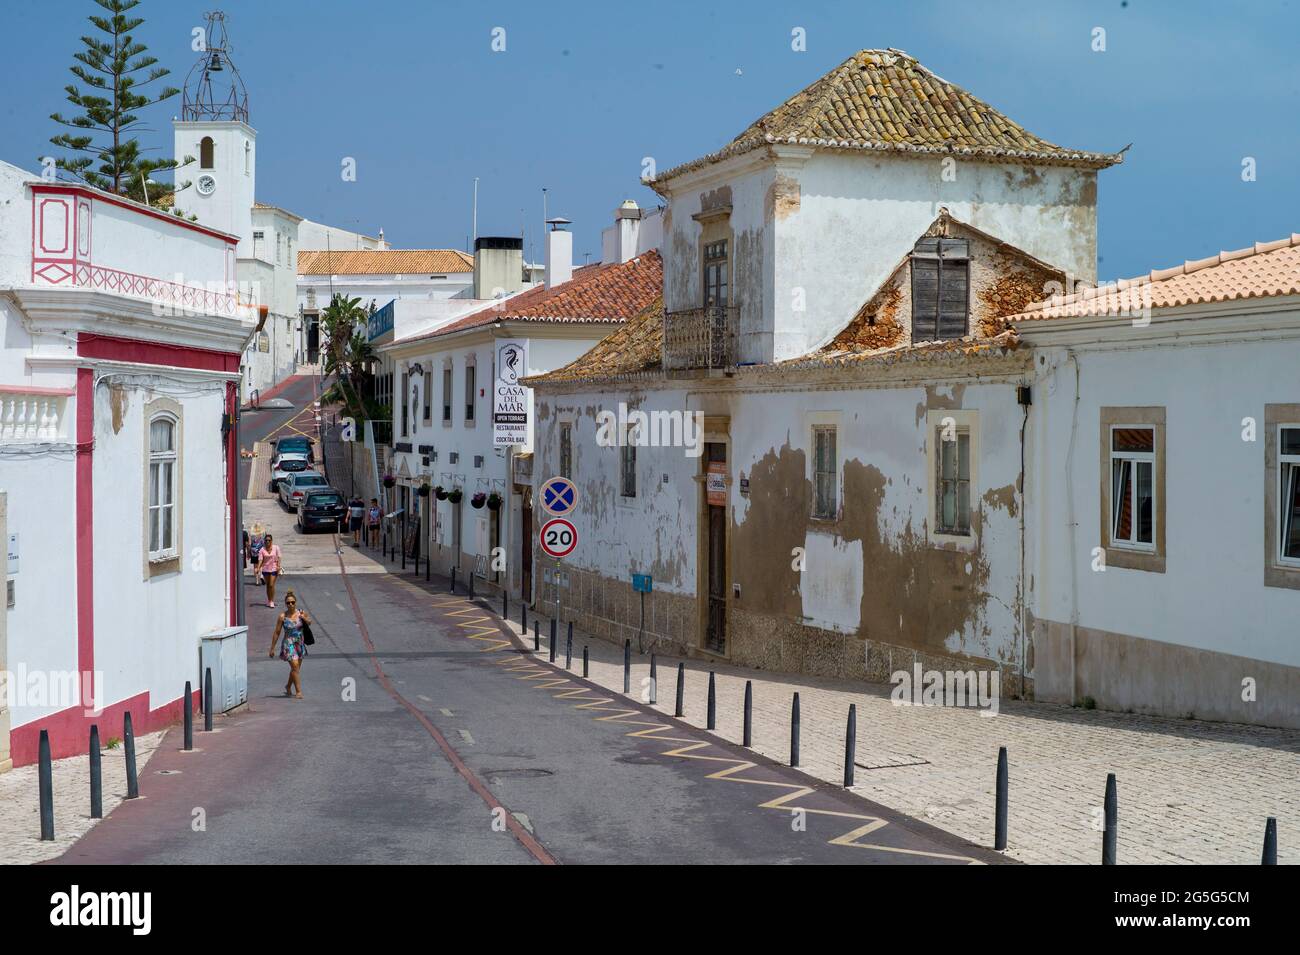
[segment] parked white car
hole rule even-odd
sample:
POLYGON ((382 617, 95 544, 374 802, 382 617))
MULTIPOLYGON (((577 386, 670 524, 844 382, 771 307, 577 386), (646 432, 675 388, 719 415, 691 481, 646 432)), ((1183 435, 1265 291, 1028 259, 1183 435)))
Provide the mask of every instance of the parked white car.
POLYGON ((280 484, 290 475, 311 469, 310 455, 306 452, 287 451, 274 457, 271 467, 272 471, 270 482, 270 489, 274 491, 278 490, 280 484))
POLYGON ((278 492, 281 505, 288 510, 296 511, 303 498, 305 490, 323 489, 329 486, 324 475, 314 470, 307 470, 291 473, 280 483, 278 492))

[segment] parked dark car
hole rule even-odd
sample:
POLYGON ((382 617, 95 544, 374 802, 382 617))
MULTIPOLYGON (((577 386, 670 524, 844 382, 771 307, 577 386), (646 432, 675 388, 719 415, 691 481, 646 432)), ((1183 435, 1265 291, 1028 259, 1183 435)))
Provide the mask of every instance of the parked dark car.
POLYGON ((313 444, 310 438, 300 435, 289 435, 278 438, 273 444, 273 459, 290 452, 305 454, 310 462, 314 460, 313 444))
POLYGON ((332 488, 305 492, 297 512, 297 528, 300 533, 307 533, 315 529, 341 530, 345 525, 347 509, 344 497, 340 492, 332 488))

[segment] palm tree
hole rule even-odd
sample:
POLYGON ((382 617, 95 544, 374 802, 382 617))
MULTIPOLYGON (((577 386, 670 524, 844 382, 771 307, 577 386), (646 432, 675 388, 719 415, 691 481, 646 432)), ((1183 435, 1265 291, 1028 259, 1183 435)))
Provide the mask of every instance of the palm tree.
POLYGON ((337 292, 319 318, 325 337, 324 374, 334 376, 338 397, 351 415, 363 418, 368 416, 364 392, 364 383, 369 365, 376 357, 365 332, 368 313, 360 304, 360 298, 349 298, 337 292))

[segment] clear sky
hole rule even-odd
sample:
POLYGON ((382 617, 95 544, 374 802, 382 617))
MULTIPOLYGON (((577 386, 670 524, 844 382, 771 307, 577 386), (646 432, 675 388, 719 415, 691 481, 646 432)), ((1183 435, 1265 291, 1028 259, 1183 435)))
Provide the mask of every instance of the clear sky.
MULTIPOLYGON (((575 220, 575 260, 599 259, 599 232, 621 200, 658 201, 638 180, 644 156, 664 169, 716 149, 763 113, 862 48, 898 47, 1047 140, 1077 148, 1111 152, 1133 142, 1124 165, 1099 173, 1100 277, 1125 276, 1300 232, 1300 0, 1222 3, 1140 0, 989 2, 932 0, 775 3, 660 0, 653 2, 442 2, 426 0, 224 0, 235 58, 250 93, 251 123, 258 131, 258 198, 314 219, 373 234, 379 227, 399 247, 465 247, 471 228, 472 181, 479 177, 479 233, 516 235, 526 223, 531 257, 539 259, 543 187, 548 188, 550 213, 575 220), (344 157, 356 158, 357 180, 345 183, 339 174, 344 157), (806 30, 807 52, 790 49, 794 27, 806 30), (505 52, 492 51, 493 28, 505 28, 505 52), (1242 182, 1242 161, 1255 159, 1256 181, 1242 182), (1093 52, 1096 27, 1105 29, 1105 52, 1093 52)), ((56 128, 47 114, 68 108, 61 93, 88 14, 99 9, 91 0, 4 0, 0 44, 0 158, 34 170, 56 128)), ((180 86, 193 61, 191 31, 218 0, 146 0, 135 10, 149 21, 138 32, 180 86)), ((179 97, 147 111, 155 131, 143 139, 167 156, 179 97)))

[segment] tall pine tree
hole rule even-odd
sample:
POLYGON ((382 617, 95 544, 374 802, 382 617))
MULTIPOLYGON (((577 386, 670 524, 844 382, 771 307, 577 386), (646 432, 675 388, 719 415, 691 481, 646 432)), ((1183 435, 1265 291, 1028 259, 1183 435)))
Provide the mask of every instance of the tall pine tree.
MULTIPOLYGON (((55 167, 96 188, 144 201, 147 181, 154 172, 176 169, 177 160, 144 158, 137 135, 148 130, 138 118, 137 111, 177 95, 180 90, 166 86, 153 95, 140 92, 141 88, 168 75, 170 71, 157 65, 157 58, 147 55, 147 47, 133 37, 134 31, 144 23, 143 18, 127 15, 141 0, 94 0, 108 15, 91 15, 88 19, 101 36, 82 36, 83 49, 73 55, 77 62, 69 68, 81 83, 66 86, 67 100, 81 111, 70 119, 57 112, 49 118, 73 130, 51 138, 51 143, 73 154, 55 160, 55 167)), ((170 183, 148 183, 148 200, 154 205, 167 204, 176 186, 170 183)))

